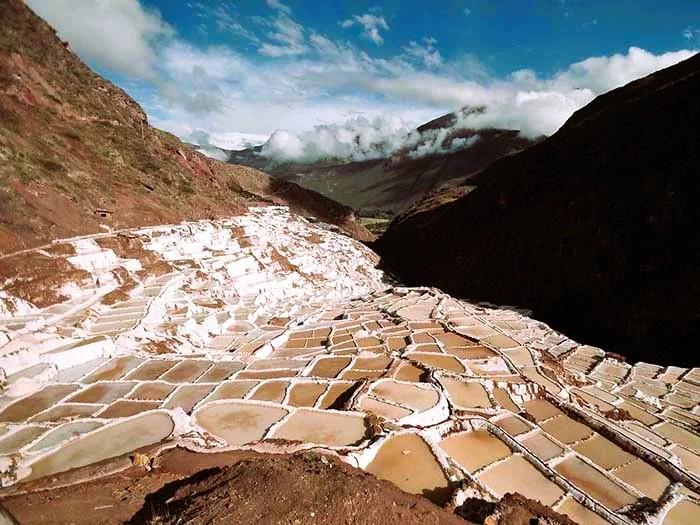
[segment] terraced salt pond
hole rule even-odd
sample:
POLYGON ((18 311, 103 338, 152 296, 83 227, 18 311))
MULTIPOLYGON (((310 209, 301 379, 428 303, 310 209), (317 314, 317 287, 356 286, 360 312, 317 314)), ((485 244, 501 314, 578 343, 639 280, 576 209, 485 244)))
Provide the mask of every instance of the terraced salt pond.
POLYGON ((446 389, 456 408, 464 409, 491 408, 492 404, 484 387, 481 383, 474 381, 467 382, 459 380, 447 378, 442 378, 441 382, 445 389, 446 389))
POLYGON ((182 446, 198 452, 237 448, 281 452, 310 448, 330 453, 435 502, 459 504, 467 496, 494 501, 513 490, 551 506, 582 523, 700 523, 700 370, 625 363, 599 349, 581 345, 516 311, 476 305, 457 300, 434 289, 398 287, 376 268, 377 258, 368 249, 320 224, 313 224, 272 206, 232 220, 166 226, 64 241, 61 253, 90 274, 93 284, 65 285, 66 302, 42 309, 17 301, 25 309, 0 320, 0 364, 5 378, 0 404, 0 460, 2 485, 14 485, 134 452, 145 446, 182 446), (124 287, 127 274, 138 286, 124 287), (120 300, 107 299, 117 289, 120 300))
POLYGON ((510 448, 498 438, 484 430, 476 430, 454 434, 446 438, 440 443, 440 447, 463 468, 469 472, 473 473, 495 462, 509 457, 512 453, 510 448))
POLYGON ((174 429, 174 422, 168 414, 161 412, 153 412, 101 428, 70 441, 59 448, 30 462, 27 468, 31 471, 24 480, 33 480, 73 468, 98 462, 102 460, 124 454, 145 446, 158 443, 170 436, 174 429))
POLYGON ((285 407, 255 403, 233 402, 234 401, 211 404, 196 412, 193 417, 195 421, 201 428, 222 439, 227 445, 243 445, 263 439, 270 427, 289 414, 285 407))
POLYGON ((363 415, 343 412, 334 412, 323 410, 299 409, 293 413, 273 431, 271 437, 281 439, 313 443, 329 447, 346 447, 360 444, 366 436, 368 429, 363 415))
POLYGON ((415 494, 422 494, 439 503, 445 502, 449 497, 448 480, 446 476, 427 443, 419 435, 412 433, 406 433, 391 437, 383 443, 370 463, 366 466, 366 470, 380 478, 392 481, 406 491, 415 494))
POLYGON ((637 499, 602 473, 576 456, 572 456, 558 464, 554 469, 580 489, 591 495, 595 499, 610 509, 616 510, 633 502, 637 499))
POLYGON ((509 492, 517 492, 550 507, 564 495, 564 491, 548 479, 519 454, 510 457, 479 474, 478 478, 483 483, 494 493, 500 497, 509 492))

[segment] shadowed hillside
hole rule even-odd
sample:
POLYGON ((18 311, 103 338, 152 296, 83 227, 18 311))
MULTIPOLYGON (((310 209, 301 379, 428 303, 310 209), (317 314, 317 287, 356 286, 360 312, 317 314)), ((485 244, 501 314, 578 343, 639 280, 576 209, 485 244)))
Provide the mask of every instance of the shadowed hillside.
POLYGON ((387 263, 407 281, 433 284, 460 296, 532 308, 537 316, 585 342, 603 345, 635 359, 644 359, 690 366, 696 364, 695 341, 700 332, 700 244, 696 226, 700 223, 700 157, 698 123, 700 116, 700 55, 605 94, 578 112, 552 137, 525 151, 492 164, 469 181, 478 188, 456 200, 436 198, 403 215, 392 224, 376 246, 387 263))

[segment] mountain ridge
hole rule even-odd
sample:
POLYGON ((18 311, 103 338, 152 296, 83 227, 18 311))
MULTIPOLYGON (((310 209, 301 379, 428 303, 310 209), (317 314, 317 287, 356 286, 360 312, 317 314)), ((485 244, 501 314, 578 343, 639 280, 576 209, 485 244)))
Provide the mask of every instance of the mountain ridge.
MULTIPOLYGON (((438 146, 448 151, 411 157, 411 153, 424 144, 428 136, 412 148, 405 147, 384 158, 349 161, 338 159, 325 159, 312 163, 290 162, 276 162, 261 155, 262 147, 257 147, 239 151, 228 151, 229 162, 247 165, 264 170, 282 179, 291 181, 328 196, 358 210, 364 215, 393 216, 405 210, 428 194, 446 185, 452 186, 464 184, 472 175, 496 159, 536 144, 542 138, 532 139, 521 136, 517 130, 491 129, 474 129, 457 127, 458 112, 452 112, 417 127, 415 131, 422 134, 443 130, 448 132, 438 146), (456 139, 473 140, 470 145, 454 151, 448 150, 456 139)), ((460 112, 470 111, 463 108, 460 112)))
POLYGON ((176 137, 150 126, 142 108, 122 90, 90 70, 57 36, 55 31, 19 0, 8 0, 0 4, 0 137, 0 182, 0 253, 36 246, 56 238, 98 232, 103 224, 116 229, 136 226, 224 216, 240 213, 251 203, 287 204, 302 215, 312 215, 321 220, 337 224, 349 233, 363 239, 370 239, 372 235, 356 222, 353 211, 322 196, 247 167, 229 165, 209 159, 180 142, 176 137))

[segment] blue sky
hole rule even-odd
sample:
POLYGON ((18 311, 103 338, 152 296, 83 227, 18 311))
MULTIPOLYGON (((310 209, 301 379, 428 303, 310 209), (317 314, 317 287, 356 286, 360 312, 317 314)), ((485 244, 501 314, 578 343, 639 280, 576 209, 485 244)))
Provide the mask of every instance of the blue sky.
MULTIPOLYGON (((544 76, 590 56, 609 55, 625 51, 633 45, 657 53, 688 47, 688 40, 682 34, 695 21, 700 27, 700 2, 693 0, 473 0, 432 1, 422 0, 384 1, 329 1, 289 0, 284 3, 290 7, 296 21, 333 39, 348 39, 377 56, 390 57, 398 53, 408 42, 425 37, 437 38, 441 55, 448 60, 458 60, 465 55, 474 55, 495 75, 505 75, 521 68, 531 68, 544 76), (372 13, 385 19, 390 29, 381 31, 384 42, 379 47, 369 39, 360 37, 360 32, 342 28, 340 22, 358 14, 372 13)), ((210 18, 202 17, 203 12, 188 7, 186 2, 166 0, 144 0, 143 5, 158 9, 166 20, 174 26, 183 37, 199 45, 223 44, 255 54, 256 46, 247 39, 229 31, 218 31, 210 18)), ((264 1, 249 0, 224 4, 229 14, 253 32, 256 28, 253 17, 266 15, 269 9, 264 1)), ((221 3, 200 0, 200 4, 206 6, 208 16, 217 17, 210 10, 221 3)))
POLYGON ((531 136, 552 133, 576 110, 601 93, 691 56, 700 45, 700 2, 693 0, 463 0, 312 1, 304 0, 28 0, 28 4, 49 21, 87 63, 128 91, 146 109, 152 122, 187 139, 193 133, 229 147, 243 135, 261 142, 278 129, 279 146, 290 151, 308 151, 309 140, 316 150, 339 148, 359 133, 363 140, 400 140, 412 126, 464 106, 479 106, 486 110, 466 124, 476 127, 507 127, 531 136))

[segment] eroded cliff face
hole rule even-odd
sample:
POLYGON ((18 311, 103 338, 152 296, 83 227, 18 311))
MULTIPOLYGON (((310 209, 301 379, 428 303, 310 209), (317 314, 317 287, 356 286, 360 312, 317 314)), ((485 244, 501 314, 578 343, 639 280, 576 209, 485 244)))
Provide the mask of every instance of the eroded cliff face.
POLYGON ((375 246, 385 261, 405 282, 436 285, 459 297, 516 305, 533 310, 536 316, 581 339, 616 351, 632 359, 643 359, 689 366, 696 364, 695 340, 700 331, 700 241, 696 231, 700 218, 700 151, 697 147, 697 120, 700 113, 700 57, 695 57, 602 96, 578 112, 552 137, 521 153, 500 160, 470 179, 476 189, 463 196, 438 196, 398 218, 375 246))
POLYGON ((271 203, 289 205, 296 211, 338 225, 357 237, 368 239, 372 236, 356 223, 351 209, 290 183, 279 181, 257 170, 217 162, 200 155, 171 135, 151 127, 143 110, 124 92, 87 68, 56 35, 52 28, 28 9, 21 0, 7 0, 0 4, 0 135, 0 254, 35 245, 57 238, 100 231, 102 225, 116 229, 141 225, 170 223, 182 220, 229 216, 244 211, 249 204, 271 203))
MULTIPOLYGON (((393 496, 389 488, 337 463, 286 457, 230 470, 224 467, 261 454, 289 454, 310 449, 328 455, 473 520, 491 514, 491 524, 538 517, 568 523, 524 500, 496 505, 506 493, 518 493, 581 523, 662 522, 668 516, 700 517, 698 422, 700 370, 621 361, 619 356, 577 342, 519 311, 462 302, 435 288, 404 288, 378 269, 379 258, 365 246, 322 223, 312 223, 282 207, 256 207, 235 218, 181 223, 73 238, 3 260, 3 291, 0 299, 0 367, 4 377, 0 402, 1 500, 22 523, 48 519, 39 502, 58 497, 57 517, 89 500, 94 510, 70 519, 95 519, 94 508, 109 504, 116 521, 155 512, 166 520, 169 508, 204 521, 226 511, 226 501, 213 495, 241 489, 228 502, 248 500, 247 516, 298 517, 299 507, 272 500, 267 508, 249 493, 271 485, 235 485, 279 470, 306 477, 302 484, 280 487, 280 495, 291 498, 297 489, 308 495, 311 505, 324 498, 322 482, 345 484, 348 510, 360 508, 354 487, 364 479, 373 502, 390 496, 409 505, 409 516, 430 516, 450 522, 451 515, 405 496, 393 496), (36 262, 43 271, 26 271, 14 258, 36 262), (158 491, 164 483, 190 477, 180 484, 158 491), (130 475, 140 479, 123 488, 130 475), (128 467, 131 474, 110 476, 128 467)), ((396 508, 376 507, 377 515, 395 516, 396 508)), ((333 515, 319 509, 319 518, 332 522, 333 515)))

